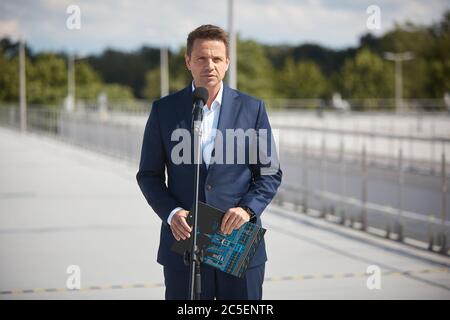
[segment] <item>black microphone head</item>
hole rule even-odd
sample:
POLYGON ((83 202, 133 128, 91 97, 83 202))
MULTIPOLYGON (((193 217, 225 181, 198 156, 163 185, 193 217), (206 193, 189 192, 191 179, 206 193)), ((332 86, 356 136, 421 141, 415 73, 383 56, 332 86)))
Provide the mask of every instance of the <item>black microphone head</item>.
POLYGON ((193 93, 193 101, 194 103, 200 100, 202 100, 203 104, 206 104, 209 97, 209 94, 207 89, 203 87, 196 87, 193 93))

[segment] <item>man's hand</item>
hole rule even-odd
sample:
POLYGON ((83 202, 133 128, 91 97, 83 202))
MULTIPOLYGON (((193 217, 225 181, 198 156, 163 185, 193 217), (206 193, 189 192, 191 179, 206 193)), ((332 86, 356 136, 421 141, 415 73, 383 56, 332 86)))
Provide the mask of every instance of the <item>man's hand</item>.
POLYGON ((172 231, 173 235, 177 241, 180 241, 181 239, 186 240, 184 239, 190 238, 190 232, 193 230, 189 226, 186 221, 186 217, 189 215, 189 211, 187 211, 183 209, 181 209, 174 214, 172 218, 170 226, 172 231))
POLYGON ((230 208, 225 214, 222 220, 221 228, 221 232, 225 234, 231 234, 234 229, 239 229, 244 223, 249 221, 250 219, 250 215, 244 209, 240 207, 235 207, 237 208, 230 208))

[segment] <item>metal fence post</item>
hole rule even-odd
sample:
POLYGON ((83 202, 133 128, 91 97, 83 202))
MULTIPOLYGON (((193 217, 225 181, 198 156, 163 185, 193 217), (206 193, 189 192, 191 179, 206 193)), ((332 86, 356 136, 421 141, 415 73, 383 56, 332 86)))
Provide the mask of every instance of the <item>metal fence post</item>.
POLYGON ((431 169, 431 173, 434 173, 435 171, 435 164, 434 166, 435 158, 435 126, 434 121, 432 121, 431 126, 431 157, 430 161, 431 169))
POLYGON ((308 145, 305 139, 303 142, 303 194, 303 203, 302 205, 303 209, 303 213, 307 214, 308 208, 308 194, 309 190, 308 181, 308 172, 307 168, 308 164, 308 145))
POLYGON ((340 163, 340 189, 341 199, 339 203, 339 207, 338 214, 340 216, 340 220, 339 223, 344 225, 346 220, 345 215, 345 205, 344 201, 346 194, 346 178, 345 173, 346 167, 345 169, 344 152, 344 142, 342 137, 341 136, 340 147, 339 157, 340 163))
MULTIPOLYGON (((372 151, 372 155, 375 155, 376 155, 376 143, 375 139, 376 133, 376 116, 372 116, 371 119, 372 119, 371 136, 371 146, 370 150, 372 151)), ((375 162, 375 160, 373 156, 372 156, 372 160, 374 164, 375 162)), ((370 163, 372 163, 371 161, 370 163)))
POLYGON ((326 138, 322 137, 321 167, 322 174, 321 175, 321 204, 320 217, 325 217, 326 211, 325 189, 326 187, 326 144, 325 139, 326 138))
POLYGON ((126 125, 127 137, 127 159, 130 164, 132 164, 133 154, 132 135, 131 125, 128 121, 126 125))
POLYGON ((445 226, 447 211, 447 190, 448 190, 446 170, 446 164, 445 151, 443 151, 441 160, 442 160, 441 166, 442 178, 442 204, 441 219, 442 227, 440 239, 440 252, 444 254, 446 253, 448 249, 446 235, 446 226, 445 226))
POLYGON ((393 135, 394 135, 394 129, 393 120, 391 116, 389 123, 389 134, 391 137, 391 138, 387 139, 392 143, 390 143, 391 147, 391 151, 392 149, 394 153, 394 158, 395 156, 395 139, 392 138, 393 135))
POLYGON ((363 143, 362 154, 362 200, 361 225, 362 230, 366 231, 367 227, 367 209, 366 205, 367 199, 367 168, 366 149, 366 145, 364 144, 363 143))
POLYGON ((414 131, 413 125, 411 122, 409 125, 409 164, 410 168, 413 168, 414 164, 414 145, 413 147, 414 139, 413 140, 414 131))
POLYGON ((401 146, 400 146, 398 158, 398 168, 399 172, 398 179, 398 218, 396 222, 396 231, 398 236, 397 240, 401 242, 402 240, 403 242, 403 224, 402 209, 403 211, 402 204, 403 188, 404 184, 403 169, 403 151, 401 146))
POLYGON ((433 250, 434 242, 433 223, 434 225, 434 214, 432 213, 430 213, 428 225, 428 229, 429 239, 428 246, 428 250, 431 251, 433 250))
MULTIPOLYGON (((300 205, 300 193, 302 192, 301 190, 301 186, 295 191, 294 198, 294 210, 297 211, 300 205)), ((303 159, 303 149, 301 149, 298 142, 299 142, 299 140, 295 140, 295 155, 297 155, 297 152, 300 152, 300 161, 304 160, 303 159)), ((301 161, 300 163, 300 167, 302 165, 301 161)), ((295 135, 295 130, 294 133, 295 135)))

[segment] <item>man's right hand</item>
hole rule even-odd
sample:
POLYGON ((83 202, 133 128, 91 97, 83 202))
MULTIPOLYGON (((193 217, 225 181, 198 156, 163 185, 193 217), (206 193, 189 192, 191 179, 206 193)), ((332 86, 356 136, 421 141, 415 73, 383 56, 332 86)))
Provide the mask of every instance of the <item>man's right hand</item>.
POLYGON ((174 214, 171 220, 170 226, 172 231, 173 235, 177 241, 180 241, 181 239, 186 240, 184 239, 190 238, 191 227, 187 224, 186 219, 190 212, 183 209, 181 209, 174 214))

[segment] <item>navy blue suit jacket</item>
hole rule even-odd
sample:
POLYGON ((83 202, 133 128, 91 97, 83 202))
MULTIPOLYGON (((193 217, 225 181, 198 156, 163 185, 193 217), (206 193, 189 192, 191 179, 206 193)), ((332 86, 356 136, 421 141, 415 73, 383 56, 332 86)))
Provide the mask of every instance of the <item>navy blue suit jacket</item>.
MULTIPOLYGON (((143 194, 152 208, 162 220, 159 249, 157 260, 160 264, 174 266, 183 265, 183 260, 181 256, 172 252, 170 248, 175 240, 167 223, 167 219, 171 211, 178 206, 187 210, 191 209, 193 198, 193 183, 195 166, 193 162, 177 164, 173 162, 171 156, 172 150, 180 141, 172 141, 171 136, 175 129, 187 129, 190 133, 192 117, 192 90, 190 85, 184 89, 154 102, 145 130, 142 148, 139 170, 136 177, 143 194), (167 185, 165 171, 167 170, 167 185)), ((257 215, 257 224, 261 225, 261 214, 274 196, 281 182, 282 173, 279 164, 271 174, 261 174, 261 169, 268 166, 265 161, 249 162, 248 153, 244 164, 226 164, 225 143, 226 129, 266 129, 270 136, 271 130, 264 103, 259 100, 232 89, 224 85, 222 101, 217 129, 223 133, 223 141, 224 159, 223 164, 217 163, 210 164, 208 169, 202 164, 199 181, 199 200, 225 211, 232 207, 247 206, 257 215)), ((258 248, 249 267, 260 265, 267 260, 264 241, 258 248)), ((191 158, 193 161, 193 143, 191 143, 191 158)), ((274 156, 277 151, 268 149, 274 156)), ((234 148, 234 160, 238 148, 234 148)))

